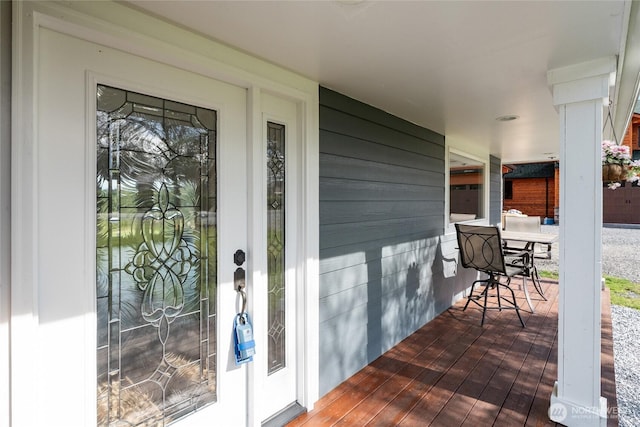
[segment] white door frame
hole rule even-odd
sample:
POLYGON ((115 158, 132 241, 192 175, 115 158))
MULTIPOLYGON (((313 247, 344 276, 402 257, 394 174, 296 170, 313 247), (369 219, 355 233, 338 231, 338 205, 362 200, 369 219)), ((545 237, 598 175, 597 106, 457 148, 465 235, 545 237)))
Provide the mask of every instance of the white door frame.
MULTIPOLYGON (((11 202, 12 206, 11 353, 13 425, 28 425, 34 410, 26 404, 38 381, 31 369, 34 351, 33 339, 38 333, 38 243, 37 192, 36 126, 38 118, 34 88, 39 29, 44 27, 170 65, 243 87, 248 90, 248 144, 254 144, 262 135, 262 112, 260 106, 260 92, 267 91, 295 101, 299 111, 301 144, 296 166, 301 170, 298 236, 298 304, 299 368, 297 401, 310 410, 318 397, 318 230, 319 226, 318 192, 318 84, 244 54, 116 3, 82 2, 63 5, 44 2, 30 3, 15 2, 14 7, 14 49, 12 103, 12 179, 11 202)), ((259 425, 257 406, 263 396, 249 392, 248 425, 259 425)), ((256 377, 255 366, 250 363, 247 368, 250 381, 256 377)), ((261 239, 252 235, 249 223, 249 247, 261 239)), ((95 406, 95 400, 87 399, 82 405, 95 406)))
POLYGON ((8 2, 0 2, 0 39, 5 41, 0 47, 0 350, 0 425, 9 425, 10 401, 10 389, 9 385, 10 359, 9 354, 10 338, 10 264, 11 260, 10 251, 11 226, 10 221, 10 178, 11 162, 10 148, 11 135, 10 131, 11 125, 11 90, 10 86, 11 76, 11 52, 10 45, 5 42, 11 40, 11 11, 12 5, 8 2))

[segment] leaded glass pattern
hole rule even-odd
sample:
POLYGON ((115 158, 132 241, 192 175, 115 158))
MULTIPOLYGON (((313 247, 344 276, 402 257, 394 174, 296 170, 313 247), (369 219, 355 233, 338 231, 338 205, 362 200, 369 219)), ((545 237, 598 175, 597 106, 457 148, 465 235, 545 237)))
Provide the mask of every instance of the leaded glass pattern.
POLYGON ((164 426, 216 400, 216 233, 216 137, 217 115, 215 111, 106 86, 98 85, 97 90, 97 334, 97 401, 98 425, 125 425, 164 426))
POLYGON ((286 367, 285 352, 286 339, 285 320, 285 197, 285 125, 267 122, 267 210, 268 214, 267 235, 268 281, 268 375, 286 367))

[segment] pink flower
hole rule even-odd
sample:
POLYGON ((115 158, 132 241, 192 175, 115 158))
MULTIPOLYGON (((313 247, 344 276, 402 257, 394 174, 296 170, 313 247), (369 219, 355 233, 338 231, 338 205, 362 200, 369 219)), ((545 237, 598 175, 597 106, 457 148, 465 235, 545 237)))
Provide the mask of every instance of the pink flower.
POLYGON ((629 147, 625 145, 619 145, 612 141, 608 140, 603 140, 601 147, 602 160, 603 164, 610 163, 616 163, 624 165, 629 164, 631 160, 631 156, 629 147))

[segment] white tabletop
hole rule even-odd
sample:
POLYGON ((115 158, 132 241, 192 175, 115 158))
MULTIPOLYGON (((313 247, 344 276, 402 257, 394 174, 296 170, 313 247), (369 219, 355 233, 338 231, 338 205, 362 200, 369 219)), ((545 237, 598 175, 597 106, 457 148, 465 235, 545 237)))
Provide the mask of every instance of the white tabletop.
POLYGON ((527 242, 546 244, 551 244, 557 241, 559 235, 553 234, 542 233, 532 232, 526 232, 512 231, 502 230, 501 235, 502 239, 509 240, 527 242))

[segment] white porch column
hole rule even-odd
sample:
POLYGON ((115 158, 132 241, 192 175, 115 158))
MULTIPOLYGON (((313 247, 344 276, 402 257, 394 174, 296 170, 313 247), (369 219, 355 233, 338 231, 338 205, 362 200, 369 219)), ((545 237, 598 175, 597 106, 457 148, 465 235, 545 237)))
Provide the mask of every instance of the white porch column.
POLYGON ((601 374, 600 356, 601 352, 601 239, 602 217, 601 146, 603 124, 603 107, 607 101, 616 66, 615 57, 598 60, 549 71, 548 80, 553 89, 553 101, 560 114, 560 210, 559 299, 558 378, 551 397, 549 415, 552 420, 568 426, 606 426, 607 401, 600 396, 601 374))

